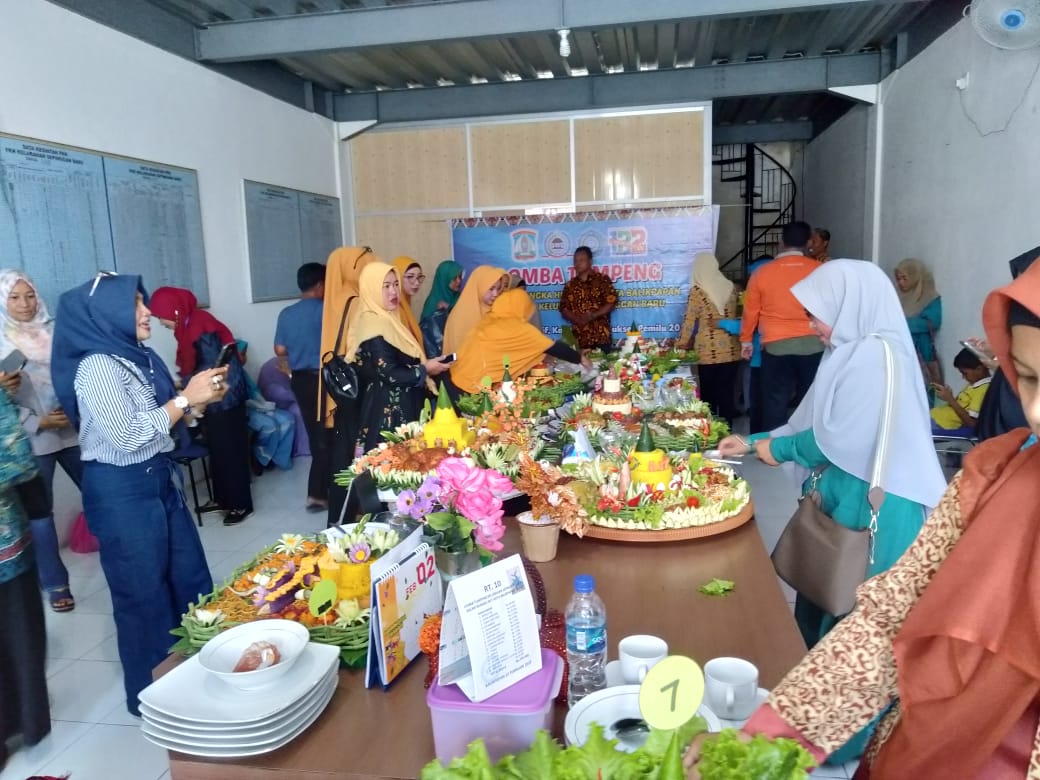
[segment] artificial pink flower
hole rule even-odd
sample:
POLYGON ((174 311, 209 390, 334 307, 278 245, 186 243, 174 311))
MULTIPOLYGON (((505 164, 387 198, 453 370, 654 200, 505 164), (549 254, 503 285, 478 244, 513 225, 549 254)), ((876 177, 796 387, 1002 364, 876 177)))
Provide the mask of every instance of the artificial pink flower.
POLYGON ((483 493, 466 493, 460 494, 456 502, 456 510, 470 520, 479 523, 485 520, 501 521, 503 513, 502 500, 487 492, 483 493))
POLYGON ((447 487, 459 492, 476 492, 484 489, 485 479, 484 470, 466 459, 455 457, 450 457, 442 460, 437 469, 438 476, 447 487))

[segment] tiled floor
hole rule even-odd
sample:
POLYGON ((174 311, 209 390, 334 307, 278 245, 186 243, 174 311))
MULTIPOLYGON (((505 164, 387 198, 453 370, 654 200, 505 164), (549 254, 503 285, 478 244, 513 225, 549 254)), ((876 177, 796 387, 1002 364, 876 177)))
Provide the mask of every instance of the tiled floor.
MULTIPOLYGON (((35 747, 16 749, 0 776, 0 780, 22 780, 34 774, 59 775, 71 772, 71 780, 162 780, 169 777, 166 752, 146 741, 139 733, 139 721, 126 712, 109 592, 96 555, 77 555, 66 550, 62 552, 70 571, 77 608, 70 614, 47 613, 48 643, 48 676, 53 724, 51 734, 35 747)), ((308 461, 302 458, 291 472, 269 471, 252 484, 256 513, 239 526, 223 528, 218 514, 207 515, 201 534, 214 580, 218 582, 285 531, 316 531, 325 526, 324 514, 307 514, 303 509, 308 461)), ((757 510, 757 518, 766 546, 771 548, 795 506, 795 490, 785 474, 751 461, 741 469, 752 484, 757 510)), ((814 777, 846 779, 855 766, 843 767, 826 767, 814 773, 814 777)), ((790 602, 794 594, 787 590, 790 602)))

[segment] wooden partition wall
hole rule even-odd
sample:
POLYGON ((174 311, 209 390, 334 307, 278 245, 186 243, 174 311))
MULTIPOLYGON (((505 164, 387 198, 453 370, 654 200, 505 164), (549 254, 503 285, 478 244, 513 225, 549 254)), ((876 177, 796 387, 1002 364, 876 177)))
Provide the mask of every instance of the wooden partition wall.
POLYGON ((356 241, 370 246, 387 261, 398 255, 410 255, 422 264, 428 279, 413 304, 418 312, 439 261, 451 256, 451 234, 446 220, 456 217, 499 214, 541 213, 545 211, 588 211, 640 205, 696 205, 709 203, 710 158, 706 153, 706 111, 700 108, 634 114, 504 121, 396 130, 372 130, 348 142, 351 162, 356 241))

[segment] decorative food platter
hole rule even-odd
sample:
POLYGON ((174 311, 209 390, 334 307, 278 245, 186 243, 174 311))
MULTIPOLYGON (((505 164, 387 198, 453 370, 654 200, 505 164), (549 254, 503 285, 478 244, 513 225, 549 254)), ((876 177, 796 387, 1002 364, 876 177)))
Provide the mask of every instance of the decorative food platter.
POLYGON ((730 531, 748 522, 754 515, 754 505, 750 500, 739 513, 722 521, 704 525, 656 530, 640 530, 611 528, 589 524, 584 534, 585 537, 610 541, 644 543, 664 543, 709 537, 730 531))

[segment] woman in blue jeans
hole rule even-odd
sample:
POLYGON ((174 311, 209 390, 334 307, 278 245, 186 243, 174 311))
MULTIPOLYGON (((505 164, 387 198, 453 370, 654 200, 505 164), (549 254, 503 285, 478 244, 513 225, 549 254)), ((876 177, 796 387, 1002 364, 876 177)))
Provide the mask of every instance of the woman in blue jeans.
POLYGON ((52 367, 55 391, 70 420, 79 427, 79 441, 84 467, 82 490, 88 526, 99 542, 101 563, 110 589, 129 712, 139 715, 138 693, 150 684, 152 669, 166 656, 171 642, 169 631, 179 624, 180 616, 198 595, 212 590, 212 581, 196 527, 183 497, 180 472, 169 456, 183 419, 223 396, 225 368, 204 370, 195 375, 178 396, 171 376, 161 359, 141 342, 151 337, 150 313, 140 277, 100 273, 94 280, 62 294, 56 318, 52 367))
POLYGON ((11 377, 14 381, 8 387, 31 446, 46 489, 47 511, 43 516, 30 518, 30 526, 35 550, 38 579, 54 612, 70 611, 76 606, 69 587, 69 574, 61 559, 53 512, 53 477, 58 463, 78 488, 81 484, 82 468, 76 432, 58 403, 51 379, 51 352, 54 324, 45 304, 39 297, 32 280, 19 270, 0 270, 0 360, 17 349, 27 360, 20 373, 11 377))

